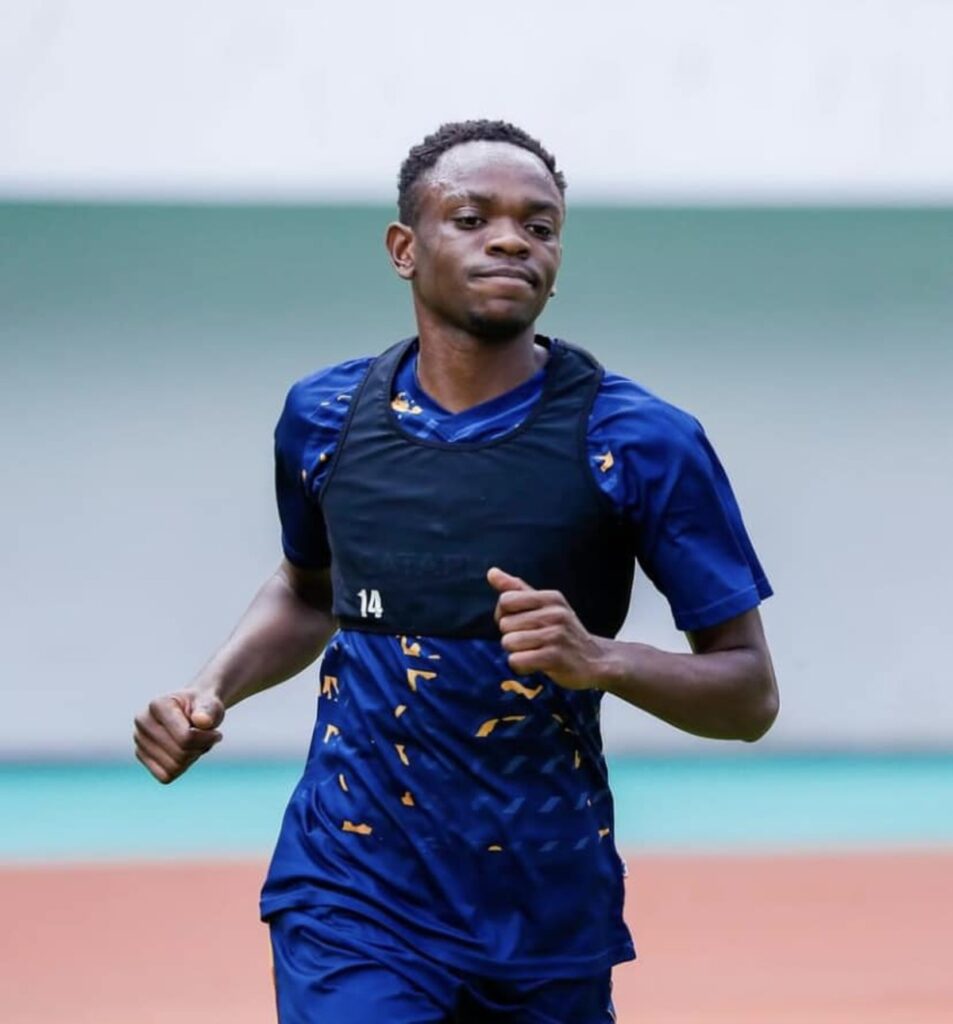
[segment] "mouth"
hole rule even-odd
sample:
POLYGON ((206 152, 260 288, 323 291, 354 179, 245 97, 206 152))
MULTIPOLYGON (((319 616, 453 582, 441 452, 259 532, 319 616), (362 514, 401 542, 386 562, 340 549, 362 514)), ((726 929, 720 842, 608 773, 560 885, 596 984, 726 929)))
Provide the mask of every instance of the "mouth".
POLYGON ((522 281, 535 288, 538 283, 538 277, 530 268, 505 265, 504 266, 492 267, 475 272, 471 275, 478 278, 499 278, 522 281))

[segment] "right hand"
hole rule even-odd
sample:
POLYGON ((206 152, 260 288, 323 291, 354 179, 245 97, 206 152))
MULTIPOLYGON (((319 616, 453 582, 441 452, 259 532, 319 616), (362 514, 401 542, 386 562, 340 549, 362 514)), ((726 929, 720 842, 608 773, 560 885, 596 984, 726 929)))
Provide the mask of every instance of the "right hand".
POLYGON ((169 784, 186 771, 192 763, 223 739, 218 727, 224 718, 225 708, 221 699, 211 693, 194 690, 183 690, 156 698, 135 719, 134 739, 137 758, 161 784, 169 784))

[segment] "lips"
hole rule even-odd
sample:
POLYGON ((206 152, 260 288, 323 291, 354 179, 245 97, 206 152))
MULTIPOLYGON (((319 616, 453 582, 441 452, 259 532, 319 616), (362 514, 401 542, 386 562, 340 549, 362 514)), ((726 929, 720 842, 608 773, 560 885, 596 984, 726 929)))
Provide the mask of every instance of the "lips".
POLYGON ((534 287, 538 284, 538 277, 532 270, 526 267, 514 266, 498 266, 475 271, 472 276, 480 278, 509 278, 523 281, 534 287))

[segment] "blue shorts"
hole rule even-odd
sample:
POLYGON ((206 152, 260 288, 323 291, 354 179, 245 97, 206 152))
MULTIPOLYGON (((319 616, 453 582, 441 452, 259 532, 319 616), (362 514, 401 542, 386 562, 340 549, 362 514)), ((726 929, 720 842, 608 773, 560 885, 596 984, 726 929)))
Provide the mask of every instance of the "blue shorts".
POLYGON ((369 933, 368 922, 340 909, 323 907, 280 911, 269 919, 279 1024, 611 1024, 615 1019, 611 1001, 611 971, 581 979, 505 980, 476 976, 419 954, 381 928, 369 933))

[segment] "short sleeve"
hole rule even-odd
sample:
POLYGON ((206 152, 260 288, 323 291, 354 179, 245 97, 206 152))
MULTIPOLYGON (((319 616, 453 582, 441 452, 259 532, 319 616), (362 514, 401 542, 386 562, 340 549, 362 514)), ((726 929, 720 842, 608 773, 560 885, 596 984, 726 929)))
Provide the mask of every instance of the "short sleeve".
POLYGON ((677 628, 687 631, 710 627, 751 609, 773 593, 745 528, 738 505, 724 469, 698 421, 670 406, 663 418, 663 429, 644 446, 645 472, 641 481, 637 519, 637 557, 644 571, 669 602, 677 628))
POLYGON ((274 434, 276 498, 281 526, 282 546, 286 558, 300 568, 321 569, 330 566, 331 556, 324 519, 317 496, 346 417, 352 396, 371 360, 361 359, 337 365, 296 383, 289 391, 274 434))
POLYGON ((664 401, 626 377, 607 373, 593 407, 588 432, 589 457, 597 484, 633 527, 638 564, 670 604, 676 626, 684 631, 710 627, 753 608, 772 593, 747 532, 729 480, 701 425, 690 415, 664 401))

